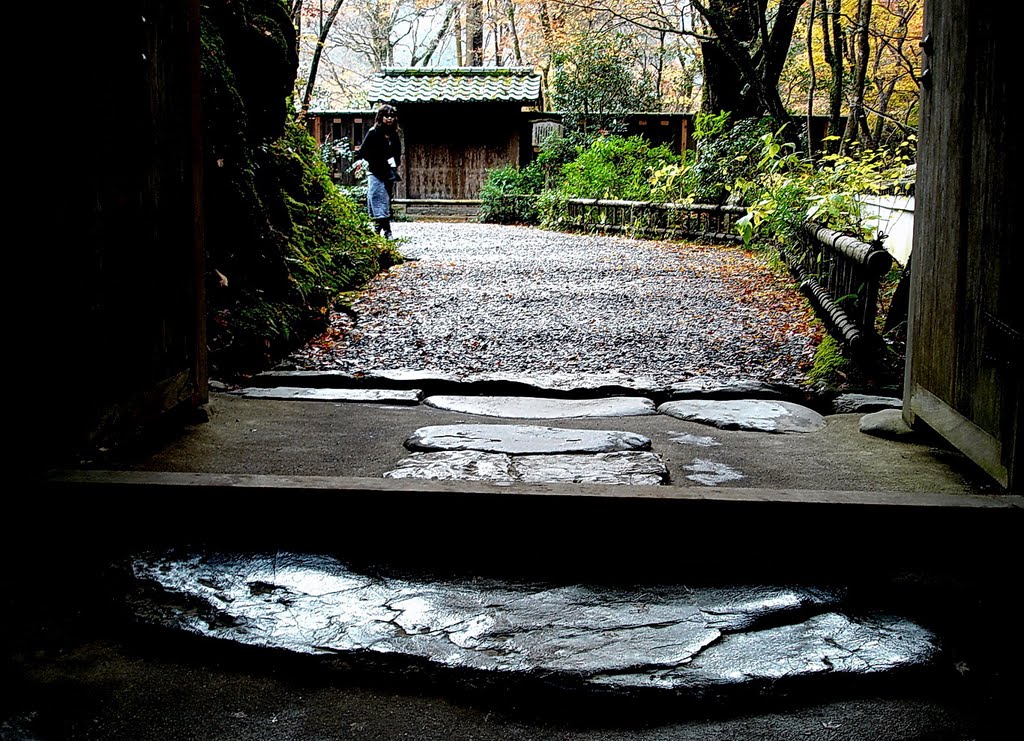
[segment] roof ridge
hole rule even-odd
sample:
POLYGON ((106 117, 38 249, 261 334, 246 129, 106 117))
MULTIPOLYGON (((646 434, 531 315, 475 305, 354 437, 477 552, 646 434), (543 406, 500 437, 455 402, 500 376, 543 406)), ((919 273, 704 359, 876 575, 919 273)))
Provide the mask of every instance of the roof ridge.
POLYGON ((447 76, 460 77, 472 77, 476 76, 487 77, 539 76, 539 73, 533 67, 522 67, 386 67, 381 69, 380 76, 387 77, 414 76, 431 77, 447 76))

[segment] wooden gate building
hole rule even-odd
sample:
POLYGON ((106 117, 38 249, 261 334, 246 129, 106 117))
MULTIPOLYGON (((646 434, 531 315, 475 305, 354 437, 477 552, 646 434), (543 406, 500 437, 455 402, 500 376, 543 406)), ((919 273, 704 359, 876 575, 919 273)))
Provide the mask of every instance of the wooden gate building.
POLYGON ((529 158, 531 120, 541 109, 541 76, 530 68, 468 68, 389 68, 380 73, 368 96, 373 107, 388 103, 397 107, 403 138, 403 180, 396 194, 399 199, 420 200, 477 200, 488 170, 507 164, 520 165, 529 158))

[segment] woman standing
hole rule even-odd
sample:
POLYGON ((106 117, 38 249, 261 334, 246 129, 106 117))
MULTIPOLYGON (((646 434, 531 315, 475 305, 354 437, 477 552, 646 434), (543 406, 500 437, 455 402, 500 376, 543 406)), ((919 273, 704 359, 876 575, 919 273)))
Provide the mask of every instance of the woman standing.
POLYGON ((391 238, 392 201, 395 184, 400 178, 398 171, 401 160, 401 147, 398 130, 396 109, 390 105, 382 105, 376 114, 374 124, 367 132, 359 148, 359 157, 367 162, 368 176, 368 188, 367 199, 370 216, 376 225, 376 231, 386 238, 391 238))

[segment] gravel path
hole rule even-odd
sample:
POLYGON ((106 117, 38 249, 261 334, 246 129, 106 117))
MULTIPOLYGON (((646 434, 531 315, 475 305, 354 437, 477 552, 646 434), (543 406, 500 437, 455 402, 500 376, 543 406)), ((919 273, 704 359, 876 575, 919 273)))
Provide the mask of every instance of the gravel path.
POLYGON ((797 383, 803 379, 821 334, 808 306, 787 279, 772 272, 761 260, 740 248, 557 233, 525 227, 467 223, 407 222, 393 225, 408 261, 376 277, 353 306, 354 314, 333 313, 329 331, 293 355, 289 361, 299 369, 359 372, 403 369, 438 372, 463 377, 482 374, 609 375, 649 379, 664 384, 699 376, 797 383))

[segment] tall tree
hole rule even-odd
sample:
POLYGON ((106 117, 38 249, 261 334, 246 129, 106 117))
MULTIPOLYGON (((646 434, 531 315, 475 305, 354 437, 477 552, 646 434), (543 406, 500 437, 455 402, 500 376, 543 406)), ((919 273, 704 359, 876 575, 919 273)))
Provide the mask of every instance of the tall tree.
POLYGON ((467 46, 469 51, 468 66, 483 66, 483 0, 466 0, 466 24, 467 46))
MULTIPOLYGON (((332 5, 326 16, 321 15, 316 45, 313 54, 310 69, 300 107, 300 115, 304 115, 308 112, 325 43, 344 0, 333 0, 332 5)), ((295 2, 292 7, 292 17, 294 21, 301 16, 302 2, 295 2)))
POLYGON ((854 26, 851 36, 851 47, 855 50, 854 57, 855 62, 853 79, 850 95, 848 124, 844 132, 841 148, 842 151, 848 151, 854 142, 861 141, 870 148, 874 146, 865 111, 865 91, 867 71, 870 54, 869 29, 871 18, 872 0, 858 0, 854 26))
MULTIPOLYGON (((842 128, 842 119, 844 78, 843 37, 842 25, 841 0, 822 0, 823 10, 820 16, 824 59, 831 72, 831 79, 829 89, 829 127, 831 132, 840 132, 842 128)), ((838 144, 834 141, 826 147, 831 151, 838 150, 838 144)), ((812 13, 811 26, 814 20, 812 13)))
POLYGON ((617 131, 625 114, 632 111, 649 110, 652 106, 653 96, 651 87, 647 81, 636 76, 626 62, 628 46, 623 38, 586 36, 577 40, 573 47, 555 57, 556 67, 554 90, 554 106, 563 113, 565 123, 569 128, 592 133, 599 130, 617 131))
POLYGON ((711 112, 728 111, 736 118, 750 118, 768 114, 780 127, 786 126, 791 140, 796 137, 779 93, 779 82, 790 48, 800 8, 806 0, 779 0, 773 18, 768 17, 768 0, 691 0, 694 6, 706 20, 714 35, 702 44, 705 75, 704 109, 711 112))

